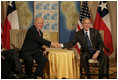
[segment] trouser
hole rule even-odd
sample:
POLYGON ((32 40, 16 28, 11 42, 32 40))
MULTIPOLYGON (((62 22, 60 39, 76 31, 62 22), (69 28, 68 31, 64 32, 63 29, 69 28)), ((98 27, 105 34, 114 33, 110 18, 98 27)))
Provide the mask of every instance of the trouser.
POLYGON ((11 69, 12 71, 18 73, 22 72, 22 67, 20 62, 19 57, 17 53, 14 49, 8 49, 10 50, 6 50, 1 52, 2 53, 2 57, 3 55, 5 59, 4 59, 8 64, 12 66, 11 69))
MULTIPOLYGON (((102 51, 101 53, 100 51, 98 58, 97 56, 97 60, 98 60, 100 65, 99 70, 99 77, 105 75, 106 75, 107 71, 106 72, 107 63, 107 59, 108 59, 106 54, 102 51)), ((87 52, 83 52, 79 55, 81 56, 82 65, 84 68, 85 72, 88 78, 89 75, 90 77, 90 71, 89 64, 88 60, 91 59, 94 53, 91 53, 91 54, 87 52)))
POLYGON ((7 79, 9 74, 11 71, 11 65, 9 65, 2 57, 1 59, 1 79, 7 79))
POLYGON ((36 70, 34 74, 36 76, 38 76, 45 77, 43 76, 45 65, 48 60, 45 55, 44 55, 41 53, 36 52, 34 53, 28 52, 24 52, 22 53, 25 64, 25 71, 26 75, 31 76, 32 72, 33 60, 34 58, 35 60, 38 65, 36 68, 36 70), (28 53, 32 55, 26 55, 24 54, 29 54, 28 53))

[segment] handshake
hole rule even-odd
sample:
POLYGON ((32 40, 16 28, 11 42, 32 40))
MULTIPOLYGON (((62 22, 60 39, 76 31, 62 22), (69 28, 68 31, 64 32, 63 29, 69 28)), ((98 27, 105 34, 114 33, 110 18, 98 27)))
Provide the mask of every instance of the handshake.
POLYGON ((62 47, 61 44, 60 44, 57 42, 52 42, 52 46, 54 46, 56 48, 61 48, 62 47))

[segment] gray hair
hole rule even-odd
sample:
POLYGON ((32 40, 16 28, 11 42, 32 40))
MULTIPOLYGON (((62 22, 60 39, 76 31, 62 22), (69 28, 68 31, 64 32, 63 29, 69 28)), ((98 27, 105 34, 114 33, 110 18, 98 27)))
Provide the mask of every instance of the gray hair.
POLYGON ((91 19, 87 17, 85 17, 84 19, 83 17, 82 23, 83 25, 84 20, 89 19, 91 22, 91 19))
POLYGON ((36 17, 34 21, 36 23, 38 23, 37 19, 42 18, 40 19, 44 19, 41 17, 36 17))

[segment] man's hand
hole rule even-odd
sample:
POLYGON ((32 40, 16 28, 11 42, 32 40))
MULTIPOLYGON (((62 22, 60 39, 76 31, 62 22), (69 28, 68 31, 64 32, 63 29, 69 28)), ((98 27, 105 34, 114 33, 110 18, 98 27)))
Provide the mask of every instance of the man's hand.
POLYGON ((62 47, 61 44, 60 44, 56 42, 56 44, 57 48, 61 48, 62 47))
POLYGON ((47 47, 44 45, 41 47, 46 49, 47 47))
POLYGON ((57 42, 52 42, 52 46, 55 46, 53 47, 58 48, 57 42))
POLYGON ((52 46, 54 46, 56 48, 61 48, 61 44, 60 44, 57 42, 53 43, 52 42, 52 46))
POLYGON ((95 51, 97 52, 93 55, 92 59, 95 60, 96 60, 99 54, 99 52, 95 51))
POLYGON ((5 57, 3 56, 0 57, 3 59, 5 59, 5 57))
POLYGON ((46 51, 46 47, 47 48, 44 44, 42 47, 42 50, 43 52, 46 51))

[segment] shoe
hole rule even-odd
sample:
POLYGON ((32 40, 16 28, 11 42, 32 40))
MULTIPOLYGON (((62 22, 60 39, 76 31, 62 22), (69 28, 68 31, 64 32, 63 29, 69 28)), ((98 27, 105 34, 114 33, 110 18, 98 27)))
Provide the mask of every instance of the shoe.
POLYGON ((17 73, 17 74, 12 72, 9 74, 9 78, 12 79, 28 79, 28 77, 23 73, 17 73))
POLYGON ((32 79, 37 79, 37 77, 38 76, 34 75, 33 74, 32 79))
POLYGON ((107 79, 105 78, 106 76, 105 75, 101 75, 97 78, 100 79, 107 79))
POLYGON ((93 79, 91 77, 87 77, 87 79, 93 79))
POLYGON ((13 72, 10 72, 8 76, 8 79, 18 79, 20 77, 18 75, 13 72))
POLYGON ((89 76, 88 74, 87 79, 92 79, 90 75, 89 76))
POLYGON ((17 74, 19 77, 19 79, 28 79, 28 75, 27 77, 24 73, 17 74))
POLYGON ((37 79, 44 79, 40 76, 37 76, 37 79))

